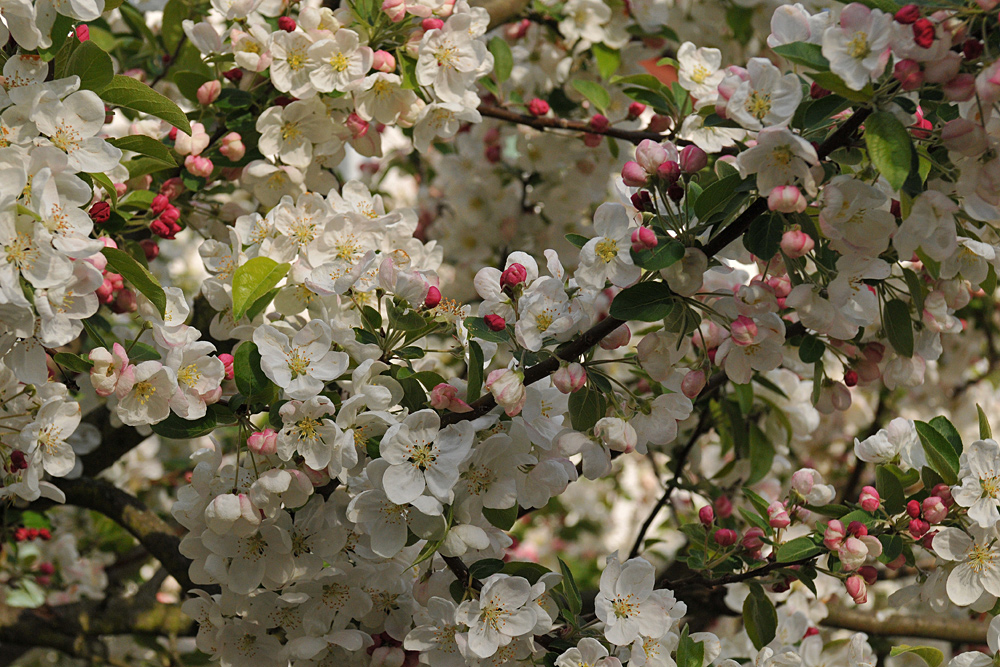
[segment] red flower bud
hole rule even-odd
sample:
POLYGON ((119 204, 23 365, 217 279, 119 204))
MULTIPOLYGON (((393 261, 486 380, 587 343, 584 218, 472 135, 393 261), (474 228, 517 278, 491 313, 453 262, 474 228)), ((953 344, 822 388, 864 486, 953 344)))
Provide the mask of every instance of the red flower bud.
POLYGON ((170 205, 168 197, 162 194, 158 194, 153 199, 150 205, 150 210, 154 215, 158 215, 161 213, 170 205))
POLYGON ((646 105, 638 102, 632 102, 628 108, 628 117, 630 120, 634 120, 643 114, 646 109, 646 105))
POLYGON ((424 305, 428 309, 436 307, 440 303, 442 296, 438 287, 434 286, 430 286, 426 295, 424 305))
POLYGON ((26 469, 28 465, 24 452, 20 450, 13 450, 10 455, 11 467, 11 472, 16 472, 23 469, 26 469))
POLYGON ((859 378, 857 371, 851 369, 846 371, 844 375, 844 384, 848 387, 853 387, 857 385, 859 378))
POLYGON ((279 29, 290 33, 295 31, 297 26, 296 21, 292 17, 286 16, 280 16, 277 21, 279 29))
POLYGON ((921 12, 918 6, 914 4, 909 4, 900 8, 896 13, 894 17, 897 22, 906 25, 912 24, 918 20, 921 16, 921 12))
POLYGON ((495 314, 489 314, 484 317, 485 322, 490 330, 496 332, 503 331, 506 327, 506 321, 502 316, 495 314))
POLYGON ((533 98, 528 104, 528 109, 531 114, 535 116, 545 116, 550 110, 550 105, 545 101, 539 98, 533 98))
POLYGON ((104 224, 109 220, 111 212, 111 208, 109 203, 102 201, 96 203, 89 209, 89 215, 95 224, 104 224))
POLYGON ((907 503, 906 510, 907 514, 913 519, 919 518, 921 511, 921 505, 919 501, 915 500, 912 500, 907 503))
POLYGON ((714 541, 719 545, 725 547, 731 546, 737 542, 738 536, 734 530, 723 528, 719 528, 714 534, 714 541))
POLYGON ((818 83, 813 82, 810 87, 810 97, 813 99, 820 99, 827 96, 832 92, 822 87, 818 83))
POLYGON ((714 511, 710 504, 701 508, 698 514, 699 520, 703 525, 707 526, 711 525, 714 521, 714 511))
POLYGON ((234 359, 233 355, 226 353, 222 353, 217 355, 219 359, 224 365, 224 370, 226 379, 233 379, 234 375, 234 359))
POLYGON ((519 263, 512 263, 507 269, 502 272, 500 280, 501 288, 512 287, 521 284, 527 280, 527 272, 525 267, 519 263))
POLYGON ((929 19, 921 18, 912 24, 912 27, 915 43, 922 48, 930 48, 934 41, 935 37, 935 26, 929 19))
POLYGON ((243 77, 244 74, 242 69, 238 68, 233 68, 224 72, 223 71, 223 76, 228 80, 235 83, 239 82, 243 77))
POLYGON ((608 118, 601 114, 594 114, 589 121, 589 127, 596 132, 603 132, 610 126, 610 122, 608 118))
POLYGON ((158 257, 160 250, 159 246, 153 239, 144 239, 138 242, 144 252, 147 262, 150 262, 158 257))

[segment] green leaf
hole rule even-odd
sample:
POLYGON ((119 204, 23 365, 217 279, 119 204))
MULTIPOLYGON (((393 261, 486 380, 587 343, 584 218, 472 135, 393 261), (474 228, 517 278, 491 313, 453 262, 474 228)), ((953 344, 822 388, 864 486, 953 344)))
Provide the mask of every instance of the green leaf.
POLYGON ((245 314, 250 305, 270 291, 287 273, 290 268, 290 264, 286 263, 279 264, 270 258, 264 257, 255 257, 239 267, 234 272, 232 281, 233 319, 238 322, 245 314))
POLYGON ((742 609, 745 629, 755 648, 760 650, 774 639, 777 627, 777 613, 774 606, 759 583, 750 580, 749 584, 750 592, 745 601, 742 609))
POLYGON ((416 331, 425 327, 427 323, 423 316, 418 312, 407 307, 405 302, 399 303, 391 301, 387 303, 387 313, 390 325, 396 330, 405 331, 416 331))
POLYGON ((689 635, 689 627, 685 626, 678 643, 676 654, 676 663, 677 667, 701 667, 704 663, 704 644, 693 640, 689 635))
POLYGON ((131 135, 115 139, 109 139, 108 142, 120 149, 129 151, 141 154, 150 158, 164 163, 171 167, 176 167, 178 166, 169 149, 163 143, 145 135, 131 135))
POLYGON ((784 220, 780 214, 773 214, 768 216, 759 216, 751 224, 743 238, 744 247, 759 258, 766 261, 774 256, 780 248, 780 243, 784 230, 784 220))
POLYGON ((248 320, 252 321, 271 303, 281 288, 273 288, 252 303, 247 309, 245 316, 248 320))
POLYGON ((513 58, 511 50, 506 40, 499 36, 495 36, 488 41, 488 50, 494 57, 494 73, 501 84, 509 79, 513 65, 513 58))
POLYGON ((905 507, 905 494, 903 486, 898 477, 891 472, 883 465, 876 466, 876 486, 884 506, 886 512, 892 515, 901 513, 905 507))
POLYGON ((469 572, 471 577, 482 580, 501 571, 505 564, 503 560, 492 558, 488 558, 477 561, 469 566, 469 572))
POLYGON ((954 486, 957 482, 957 473, 959 469, 959 457, 948 440, 929 424, 921 421, 916 421, 915 426, 929 464, 932 469, 939 474, 947 484, 954 486))
POLYGON ((937 667, 944 661, 944 653, 938 649, 927 646, 912 646, 901 644, 891 648, 890 656, 897 656, 906 653, 914 653, 925 661, 929 667, 937 667))
POLYGON ((92 173, 88 175, 94 180, 96 184, 102 187, 106 192, 111 201, 112 208, 117 209, 118 205, 118 199, 116 190, 113 183, 107 175, 102 173, 92 173))
POLYGON ((114 69, 111 57, 93 42, 88 40, 79 44, 68 58, 66 66, 66 74, 80 76, 80 89, 90 90, 98 93, 114 79, 114 69))
POLYGON ((587 431, 593 427, 600 418, 604 417, 607 407, 603 392, 592 389, 588 386, 571 394, 568 401, 568 409, 572 426, 579 431, 587 431))
POLYGON ((747 485, 753 485, 766 477, 770 472, 775 454, 774 446, 767 437, 756 424, 751 423, 749 431, 749 445, 750 475, 746 482, 747 485))
POLYGON ((163 357, 153 346, 137 341, 131 344, 131 349, 129 352, 129 362, 133 364, 141 363, 142 361, 159 360, 163 357))
POLYGON ((511 528, 518 518, 519 508, 516 503, 514 506, 506 509, 483 508, 483 515, 491 524, 500 529, 505 531, 511 528))
POLYGON ((924 293, 925 288, 923 283, 912 269, 904 268, 903 273, 912 302, 913 301, 915 312, 922 314, 925 296, 924 293))
POLYGON ((465 326, 470 333, 476 338, 481 340, 500 343, 510 342, 510 335, 507 329, 499 331, 493 331, 486 323, 484 318, 476 317, 467 317, 464 321, 465 326))
POLYGON ((881 111, 873 114, 865 121, 865 141, 872 164, 886 179, 894 190, 900 190, 910 172, 913 152, 912 140, 904 125, 891 113, 881 111))
POLYGON ((981 406, 977 404, 980 439, 988 439, 992 438, 991 426, 987 417, 981 406))
POLYGON ((233 364, 234 378, 239 392, 249 398, 269 388, 271 382, 261 368, 261 357, 257 345, 251 341, 247 341, 240 344, 235 350, 233 364))
POLYGON ((608 80, 613 76, 620 66, 621 62, 621 55, 619 50, 611 48, 602 43, 598 42, 591 47, 593 53, 598 66, 598 70, 602 79, 608 80))
POLYGON ((43 61, 47 62, 52 60, 64 45, 66 43, 76 21, 69 17, 62 14, 57 14, 49 32, 51 36, 51 45, 48 47, 39 47, 38 51, 41 56, 43 61))
POLYGON ((113 105, 152 115, 169 123, 187 134, 191 134, 191 127, 185 114, 176 104, 147 85, 128 76, 116 75, 109 84, 100 91, 100 97, 106 102, 113 105))
POLYGON ((104 248, 102 252, 106 258, 108 267, 114 272, 120 274, 127 280, 140 292, 147 297, 160 313, 161 317, 165 317, 167 302, 165 292, 157 279, 144 267, 124 251, 112 248, 104 248))
POLYGON ((957 454, 961 455, 963 451, 963 445, 961 436, 950 421, 945 416, 937 416, 930 420, 929 424, 937 430, 952 446, 955 450, 957 454))
POLYGON ((883 324, 888 340, 896 352, 901 356, 912 357, 914 352, 914 339, 912 323, 908 305, 900 299, 893 299, 885 303, 883 314, 883 324))
POLYGON ((171 78, 185 97, 192 101, 197 101, 197 91, 200 86, 210 80, 210 77, 200 72, 186 71, 178 71, 172 74, 171 78))
POLYGON ((611 316, 625 321, 634 320, 650 322, 661 320, 670 315, 675 306, 675 296, 669 288, 666 283, 657 281, 639 283, 623 290, 616 295, 610 306, 610 312, 611 316))
POLYGON ((683 258, 686 250, 683 244, 669 237, 663 236, 658 236, 658 245, 652 249, 645 249, 637 253, 634 249, 630 250, 631 258, 637 266, 650 271, 655 271, 667 268, 683 258))
POLYGON ((206 416, 195 420, 186 420, 172 413, 166 419, 150 426, 154 433, 163 437, 173 439, 189 439, 211 434, 216 428, 233 422, 232 413, 226 408, 217 404, 208 406, 206 416))
POLYGON ((65 369, 79 373, 88 373, 94 364, 87 358, 70 353, 60 352, 53 355, 53 361, 58 365, 65 369))
POLYGON ((406 89, 415 90, 419 90, 419 85, 416 80, 415 72, 416 64, 416 60, 403 54, 402 50, 398 50, 396 58, 399 65, 402 82, 402 88, 406 89))
POLYGON ((811 334, 806 334, 803 339, 799 347, 799 359, 805 363, 814 363, 820 360, 823 356, 826 350, 826 345, 818 338, 811 334))
POLYGON ((695 213, 700 220, 704 220, 731 200, 736 188, 743 180, 738 173, 722 178, 707 186, 697 200, 694 206, 695 213))
POLYGON ((509 561, 504 566, 503 573, 513 576, 519 576, 528 580, 530 584, 534 585, 542 576, 552 571, 537 563, 532 562, 514 561, 509 561))
POLYGON ((596 107, 598 111, 604 113, 610 105, 611 101, 610 95, 604 87, 598 83, 581 79, 572 80, 573 87, 596 107))
POLYGON ((823 553, 826 549, 815 544, 811 538, 804 536, 789 541, 782 544, 777 547, 776 560, 782 563, 789 563, 823 553))
POLYGON ((823 88, 832 92, 846 99, 856 102, 867 102, 871 100, 874 94, 873 86, 869 83, 860 91, 856 91, 848 87, 844 81, 838 76, 831 72, 808 72, 806 75, 812 79, 823 88))
POLYGON ((828 71, 830 67, 830 63, 822 54, 822 47, 817 44, 802 42, 794 42, 792 43, 780 45, 772 49, 775 53, 787 60, 796 64, 820 71, 828 71))
POLYGON ((588 237, 578 234, 566 234, 565 237, 569 242, 578 248, 582 248, 590 240, 588 237))
POLYGON ((560 568, 563 578, 562 585, 563 591, 567 598, 570 610, 575 616, 580 614, 582 610, 582 597, 574 577, 570 568, 562 559, 559 559, 560 568))
POLYGON ((470 404, 480 398, 484 379, 484 356, 481 347, 474 341, 469 341, 469 356, 467 390, 467 400, 470 404))
POLYGON ((167 51, 172 53, 177 47, 184 35, 182 24, 184 20, 189 18, 190 12, 189 6, 182 0, 171 0, 164 6, 161 22, 161 38, 167 51))

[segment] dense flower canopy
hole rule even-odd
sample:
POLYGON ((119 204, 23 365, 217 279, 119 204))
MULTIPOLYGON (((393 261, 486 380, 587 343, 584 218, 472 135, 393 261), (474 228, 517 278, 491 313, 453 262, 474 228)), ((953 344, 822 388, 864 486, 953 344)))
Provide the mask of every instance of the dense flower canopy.
POLYGON ((1000 30, 996 2, 800 4, 662 0, 344 0, 1 1, 0 13, 0 431, 0 662, 83 659, 115 665, 334 666, 778 667, 1000 665, 1000 476, 997 285, 1000 257, 1000 30))

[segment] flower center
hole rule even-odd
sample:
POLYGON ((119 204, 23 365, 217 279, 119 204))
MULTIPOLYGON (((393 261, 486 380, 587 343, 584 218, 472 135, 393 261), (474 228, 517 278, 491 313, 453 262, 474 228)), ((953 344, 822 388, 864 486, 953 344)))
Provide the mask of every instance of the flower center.
POLYGON ((1000 474, 993 474, 981 479, 982 497, 1000 498, 1000 474))
POLYGON ((709 69, 700 64, 696 65, 691 75, 691 79, 698 84, 702 84, 712 73, 709 69))
POLYGON ((307 374, 310 367, 311 359, 303 355, 298 348, 294 348, 288 355, 287 362, 288 367, 292 374, 293 378, 307 374))
POLYGON ((156 391, 156 387, 148 380, 143 380, 135 384, 133 389, 135 394, 136 399, 140 405, 145 405, 156 391))
POLYGON ((762 120, 770 111, 772 106, 770 93, 761 93, 757 91, 753 91, 748 98, 745 104, 745 110, 752 116, 758 120, 762 120))
POLYGON ((637 604, 632 601, 632 594, 622 598, 616 598, 612 603, 612 609, 618 619, 631 617, 637 613, 637 604))
POLYGON ((864 32, 857 32, 847 45, 848 52, 852 59, 862 60, 871 54, 871 50, 868 41, 868 35, 864 32))
POLYGON ((179 370, 177 376, 178 382, 188 387, 192 387, 201 379, 202 375, 196 364, 189 364, 179 370))
POLYGON ((299 128, 297 123, 291 122, 286 122, 281 127, 281 139, 287 141, 296 139, 301 136, 301 129, 299 128))
POLYGON ((992 549, 987 544, 975 544, 970 551, 968 559, 973 572, 980 574, 993 569, 996 556, 992 549))
POLYGON ((605 264, 610 263, 617 255, 618 249, 616 241, 604 237, 595 247, 595 253, 605 264))
POLYGON ((347 56, 341 52, 338 52, 330 58, 329 62, 331 67, 338 72, 344 72, 348 67, 350 62, 347 56))
POLYGON ((295 429, 298 435, 298 440, 314 440, 318 439, 318 429, 321 425, 321 422, 312 417, 306 417, 295 423, 295 429))

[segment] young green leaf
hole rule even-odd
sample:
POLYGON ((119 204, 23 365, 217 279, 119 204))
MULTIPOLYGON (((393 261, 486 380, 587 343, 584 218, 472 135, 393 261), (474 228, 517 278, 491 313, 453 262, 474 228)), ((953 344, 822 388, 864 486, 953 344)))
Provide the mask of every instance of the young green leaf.
POLYGON ((114 67, 110 56, 93 42, 88 40, 79 44, 73 51, 66 62, 66 74, 80 76, 80 89, 93 91, 98 93, 114 79, 114 67))
POLYGON ((257 394, 268 388, 271 383, 269 379, 264 373, 261 367, 261 356, 256 344, 249 340, 240 344, 235 350, 233 364, 234 378, 239 392, 247 397, 257 394))
POLYGON ((891 113, 880 111, 871 115, 865 122, 865 141, 872 164, 885 178, 894 190, 900 189, 910 173, 913 151, 911 138, 905 126, 891 113))
POLYGON ((107 265, 114 272, 119 274, 150 300, 160 313, 161 317, 165 317, 167 301, 165 292, 156 277, 127 253, 113 248, 104 248, 102 252, 107 260, 107 265))
POLYGON ((896 352, 901 356, 912 357, 914 352, 914 341, 913 328, 908 305, 899 299, 892 299, 886 303, 883 312, 883 323, 888 340, 896 352))
POLYGON ((120 75, 116 75, 99 93, 101 98, 109 104, 130 109, 155 116, 169 123, 185 133, 191 134, 191 128, 187 117, 181 109, 173 102, 147 85, 131 77, 120 75))
POLYGON ((508 43, 501 36, 495 36, 488 42, 488 48, 490 52, 494 57, 494 73, 501 84, 505 82, 510 76, 513 65, 513 57, 508 43))
POLYGON ((980 439, 988 439, 992 438, 992 430, 988 419, 981 406, 977 404, 980 439))
POLYGON ((176 167, 177 163, 170 151, 163 143, 145 135, 130 135, 124 137, 108 140, 111 144, 124 151, 129 151, 137 153, 162 162, 171 167, 176 167))
POLYGON ((233 286, 232 290, 233 306, 233 317, 237 322, 244 316, 251 305, 270 291, 287 273, 290 268, 290 264, 286 263, 279 264, 270 258, 264 257, 256 257, 237 268, 233 275, 233 286))
POLYGON ((744 603, 742 611, 745 629, 755 648, 759 650, 772 641, 776 635, 777 623, 777 613, 774 606, 759 583, 752 581, 749 582, 750 592, 744 603))
POLYGON ((636 320, 648 322, 654 322, 661 320, 670 315, 675 306, 675 296, 664 282, 655 281, 639 283, 626 288, 616 295, 611 304, 610 311, 611 316, 627 321, 636 320))
POLYGON ((467 385, 467 401, 471 403, 477 400, 481 395, 482 387, 484 379, 484 356, 481 347, 474 341, 469 341, 469 348, 468 380, 467 385))
POLYGON ((611 103, 610 95, 602 85, 595 82, 582 79, 572 80, 572 84, 575 89, 595 106, 598 111, 605 112, 611 103))

